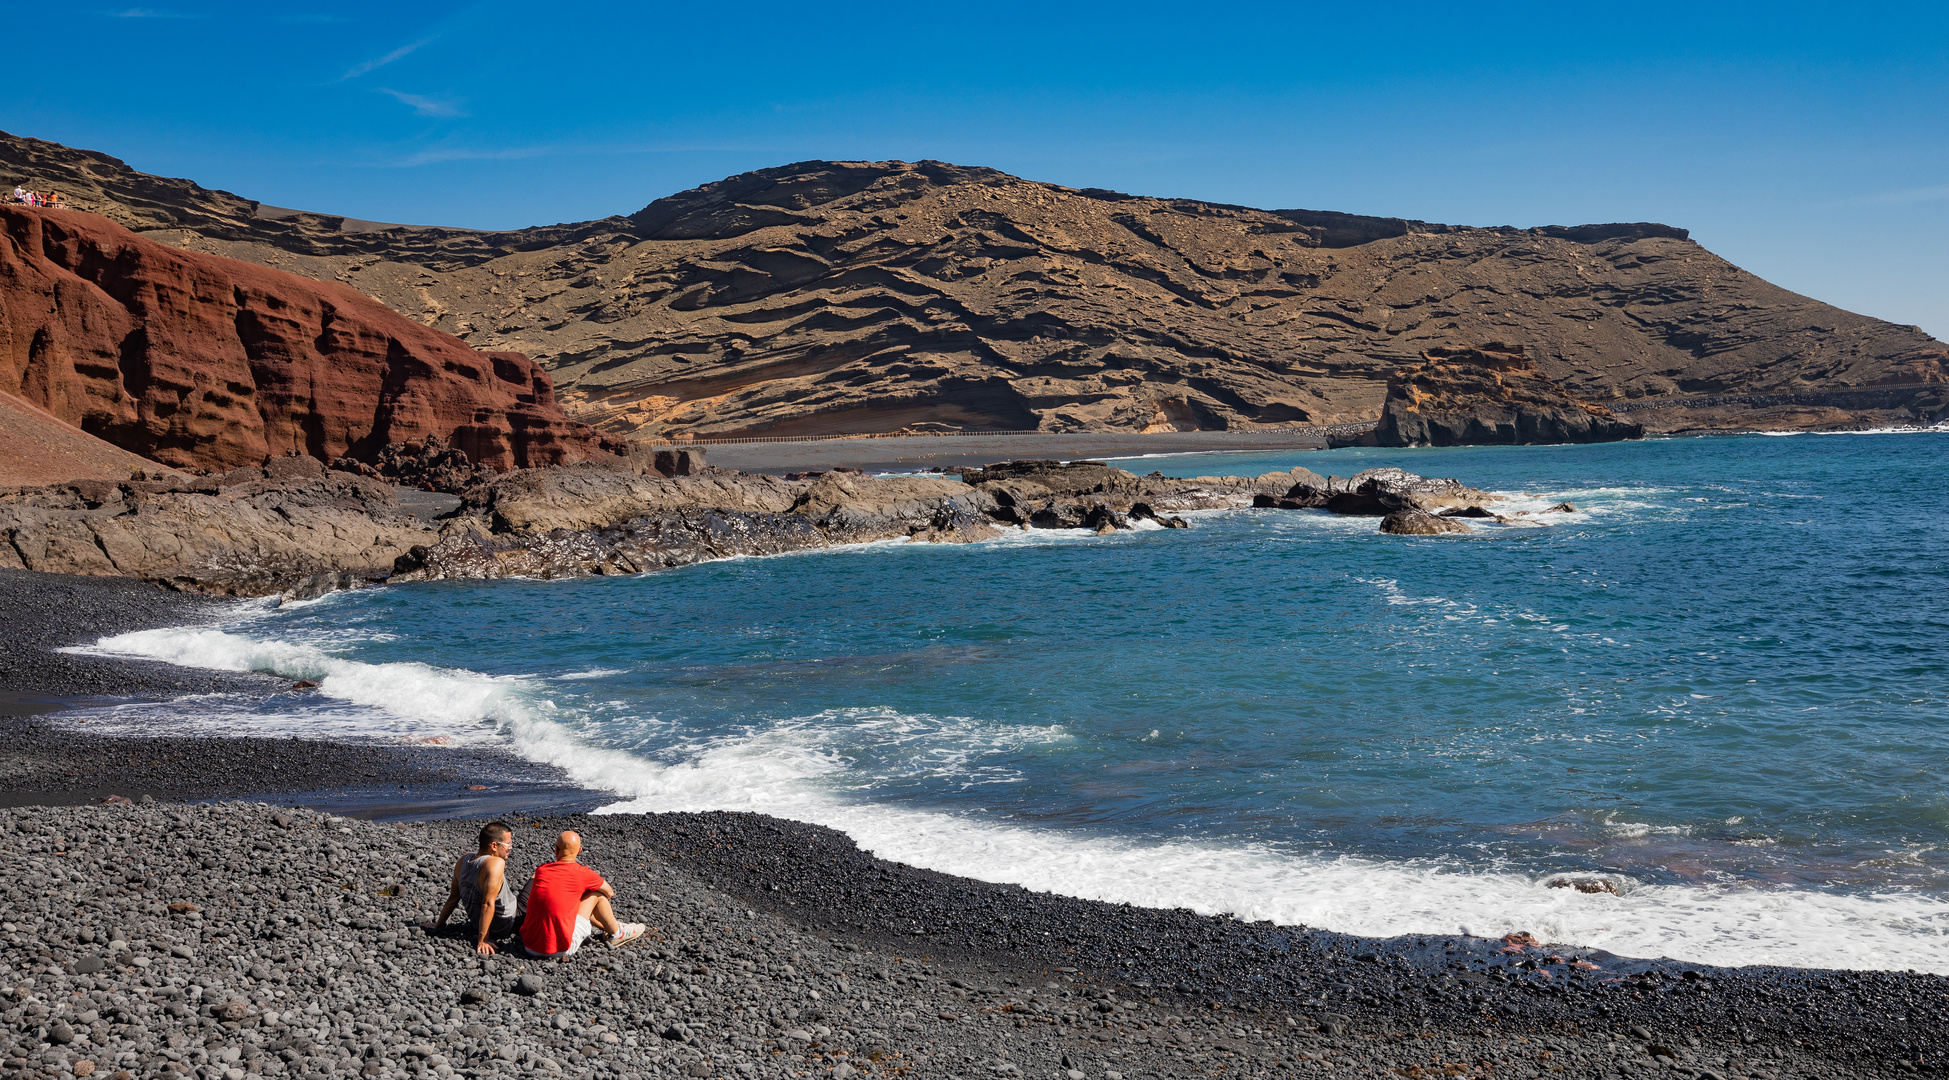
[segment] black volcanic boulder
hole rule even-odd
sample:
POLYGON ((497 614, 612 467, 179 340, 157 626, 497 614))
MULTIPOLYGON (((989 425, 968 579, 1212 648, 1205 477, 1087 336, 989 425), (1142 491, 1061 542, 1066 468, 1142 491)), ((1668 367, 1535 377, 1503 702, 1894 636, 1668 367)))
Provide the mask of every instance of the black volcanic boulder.
POLYGON ((1425 351, 1421 364, 1397 370, 1390 380, 1381 419, 1373 434, 1377 446, 1588 443, 1641 438, 1643 426, 1622 420, 1602 406, 1579 401, 1541 372, 1521 347, 1492 343, 1476 348, 1436 348, 1425 351))
POLYGON ((1323 508, 1335 513, 1358 516, 1381 516, 1403 509, 1416 509, 1431 512, 1490 501, 1495 497, 1462 484, 1458 480, 1423 477, 1392 466, 1362 471, 1351 478, 1317 477, 1295 483, 1285 496, 1270 503, 1284 509, 1323 508))
POLYGON ((1457 521, 1412 509, 1403 509, 1384 516, 1380 526, 1380 532, 1396 535, 1421 535, 1466 534, 1472 530, 1457 521))
POLYGON ((1143 487, 1142 479, 1133 474, 1101 462, 1085 461, 1062 462, 1053 460, 1016 460, 992 464, 981 470, 964 471, 961 475, 966 483, 973 485, 1003 482, 1025 482, 1039 485, 1053 495, 1070 496, 1093 494, 1135 493, 1143 487))

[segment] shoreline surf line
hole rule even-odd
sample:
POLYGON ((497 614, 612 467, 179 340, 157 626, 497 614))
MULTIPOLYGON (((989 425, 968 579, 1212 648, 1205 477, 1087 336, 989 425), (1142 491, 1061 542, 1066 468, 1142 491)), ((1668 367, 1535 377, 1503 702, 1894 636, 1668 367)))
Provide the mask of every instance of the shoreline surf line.
POLYGON ((1949 905, 1914 893, 1856 894, 1813 889, 1643 885, 1621 897, 1550 888, 1537 876, 1429 859, 1392 861, 1279 850, 1262 842, 1229 845, 1082 835, 937 811, 842 798, 814 783, 843 773, 846 763, 818 743, 813 726, 781 726, 670 748, 684 756, 669 762, 587 742, 555 718, 529 712, 518 680, 414 663, 380 665, 323 656, 312 646, 244 641, 206 627, 183 632, 143 631, 103 641, 105 651, 221 670, 267 670, 285 677, 324 672, 320 693, 396 714, 402 702, 439 702, 442 723, 476 727, 488 722, 518 757, 558 769, 583 787, 618 792, 603 812, 746 811, 836 828, 879 857, 944 873, 1084 898, 1306 925, 1362 936, 1529 931, 1559 943, 1729 966, 1760 964, 1949 972, 1949 905), (402 694, 401 674, 436 676, 439 693, 402 694), (482 693, 447 693, 461 682, 482 693))

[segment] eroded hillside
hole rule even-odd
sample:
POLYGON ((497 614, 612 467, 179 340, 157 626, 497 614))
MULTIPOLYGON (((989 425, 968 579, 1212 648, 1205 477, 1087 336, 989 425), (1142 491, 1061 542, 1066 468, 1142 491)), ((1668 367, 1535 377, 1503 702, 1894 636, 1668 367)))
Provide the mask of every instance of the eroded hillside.
MULTIPOLYGON (((553 372, 564 402, 583 418, 621 435, 863 432, 937 427, 1062 430, 1226 428, 1373 421, 1391 372, 1429 349, 1517 343, 1573 395, 1597 402, 1723 395, 1809 395, 1948 382, 1949 348, 1917 330, 1843 311, 1776 287, 1720 259, 1669 226, 1634 224, 1535 229, 1473 228, 1308 211, 1272 211, 1060 187, 942 162, 804 163, 749 173, 656 201, 633 216, 507 232, 392 226, 283 210, 135 171, 106 156, 8 136, 0 139, 0 171, 37 181, 154 239, 347 283, 480 349, 525 351, 553 372)), ((1655 429, 1681 426, 1687 411, 1635 408, 1630 417, 1655 429)), ((1823 422, 1846 422, 1848 409, 1825 408, 1823 422)), ((1913 392, 1881 396, 1902 408, 1913 392)))

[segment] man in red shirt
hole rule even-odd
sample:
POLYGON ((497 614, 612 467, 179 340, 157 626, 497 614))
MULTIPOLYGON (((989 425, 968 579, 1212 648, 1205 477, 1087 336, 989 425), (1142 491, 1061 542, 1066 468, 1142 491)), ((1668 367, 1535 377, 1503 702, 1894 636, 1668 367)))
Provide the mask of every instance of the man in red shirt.
POLYGON ((525 895, 525 913, 521 927, 521 940, 529 953, 543 957, 561 957, 575 953, 596 928, 607 934, 612 949, 642 937, 647 929, 642 923, 618 923, 610 905, 615 892, 598 873, 576 862, 582 848, 581 837, 573 831, 564 831, 555 842, 555 860, 538 866, 525 895))

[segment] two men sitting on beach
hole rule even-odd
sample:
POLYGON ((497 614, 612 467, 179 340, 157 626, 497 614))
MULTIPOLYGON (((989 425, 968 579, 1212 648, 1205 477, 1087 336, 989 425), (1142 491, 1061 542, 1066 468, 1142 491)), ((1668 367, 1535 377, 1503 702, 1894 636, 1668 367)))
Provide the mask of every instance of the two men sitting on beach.
POLYGON ((613 949, 645 935, 645 924, 618 922, 610 905, 615 893, 597 872, 576 862, 583 846, 579 834, 566 830, 555 839, 554 860, 538 866, 518 908, 505 863, 512 850, 512 828, 497 820, 481 828, 478 852, 461 856, 455 864, 449 894, 438 919, 420 924, 429 932, 439 933, 458 907, 468 914, 466 932, 480 955, 491 955, 497 950, 491 941, 505 937, 519 925, 521 947, 530 955, 546 958, 572 955, 599 928, 613 949))

